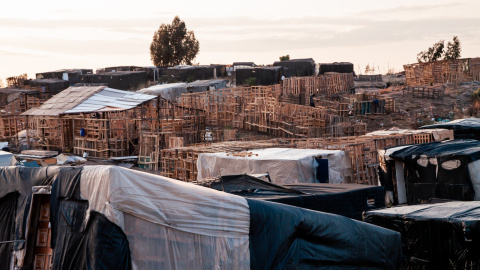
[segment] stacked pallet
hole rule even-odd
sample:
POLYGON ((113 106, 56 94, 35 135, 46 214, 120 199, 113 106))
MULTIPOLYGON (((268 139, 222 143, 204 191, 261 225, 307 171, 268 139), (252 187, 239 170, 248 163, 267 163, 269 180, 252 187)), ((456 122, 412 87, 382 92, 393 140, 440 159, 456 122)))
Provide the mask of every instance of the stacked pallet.
POLYGON ((202 153, 231 152, 231 153, 238 152, 246 152, 253 149, 260 149, 278 147, 294 147, 296 146, 288 141, 275 139, 275 140, 241 142, 237 141, 217 143, 186 147, 171 149, 161 149, 161 174, 164 176, 188 182, 191 182, 197 180, 197 164, 198 155, 202 153))
POLYGON ((371 133, 357 137, 321 138, 311 138, 297 142, 297 148, 314 149, 320 149, 343 150, 348 154, 353 172, 353 183, 359 184, 378 185, 377 169, 379 165, 378 150, 390 147, 411 144, 425 143, 447 139, 453 139, 453 132, 450 130, 395 130, 393 131, 380 131, 371 133))
POLYGON ((328 96, 349 93, 354 86, 353 75, 352 73, 326 73, 324 74, 312 77, 298 77, 284 78, 282 86, 282 95, 287 97, 292 95, 295 96, 304 95, 309 96, 313 94, 317 95, 324 95, 328 96))
POLYGON ((463 82, 476 81, 480 80, 480 58, 467 58, 463 59, 452 59, 432 62, 420 63, 405 65, 404 66, 406 77, 406 85, 430 85, 436 83, 459 83, 463 82))

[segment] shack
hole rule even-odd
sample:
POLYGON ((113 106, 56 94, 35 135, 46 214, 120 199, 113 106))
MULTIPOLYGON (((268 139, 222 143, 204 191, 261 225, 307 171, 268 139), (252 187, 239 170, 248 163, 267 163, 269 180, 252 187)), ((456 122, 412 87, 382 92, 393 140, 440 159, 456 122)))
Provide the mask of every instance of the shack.
POLYGON ((279 66, 272 67, 237 67, 235 71, 235 81, 237 85, 247 84, 247 80, 254 77, 255 81, 252 83, 255 85, 272 85, 276 84, 280 82, 282 76, 286 75, 286 68, 279 66))
POLYGON ((81 75, 80 82, 84 84, 107 84, 108 87, 116 89, 134 91, 144 88, 148 85, 147 71, 117 71, 115 72, 111 72, 95 74, 89 74, 81 75))
POLYGON ((406 85, 427 85, 449 83, 458 83, 474 81, 480 81, 480 57, 475 58, 451 59, 431 62, 417 63, 404 65, 406 80, 406 85))
POLYGON ((331 72, 340 73, 354 73, 354 67, 352 63, 346 62, 336 62, 332 63, 320 63, 319 66, 319 71, 318 73, 319 75, 331 72))
POLYGON ((48 72, 36 73, 36 79, 60 79, 68 81, 68 82, 70 86, 80 82, 81 80, 81 75, 89 74, 93 74, 93 70, 91 69, 63 69, 59 70, 53 71, 48 72))
POLYGON ((263 201, 248 199, 167 178, 114 166, 87 166, 81 167, 20 168, 16 167, 2 167, 0 171, 6 181, 0 182, 0 210, 4 219, 0 225, 1 241, 8 241, 0 246, 0 260, 5 269, 28 268, 49 269, 88 269, 189 269, 201 267, 201 269, 255 269, 316 268, 324 266, 341 268, 396 269, 400 266, 401 245, 399 233, 339 216, 263 201))
POLYGON ((68 80, 56 79, 36 79, 28 82, 30 86, 34 87, 38 87, 42 88, 43 91, 58 92, 65 89, 69 87, 70 85, 68 80))
POLYGON ((79 87, 71 87, 59 93, 47 101, 40 107, 26 111, 21 115, 28 116, 28 130, 33 130, 35 135, 32 147, 63 151, 69 150, 78 155, 82 155, 86 152, 90 156, 106 158, 110 157, 129 156, 133 154, 142 154, 138 147, 142 134, 154 133, 157 137, 161 135, 160 145, 165 145, 168 136, 181 136, 189 143, 196 143, 200 141, 201 130, 205 130, 205 114, 199 110, 182 107, 160 97, 113 89, 103 86, 81 86, 79 87))
POLYGON ((454 120, 450 122, 439 123, 431 125, 422 126, 420 129, 428 129, 439 128, 444 129, 453 130, 455 140, 456 139, 471 139, 480 140, 480 118, 467 118, 465 119, 460 119, 454 120))
POLYGON ((213 177, 219 177, 223 175, 248 174, 259 174, 268 172, 273 182, 279 184, 304 183, 336 183, 349 182, 351 175, 350 163, 344 151, 338 150, 304 149, 276 148, 269 148, 237 153, 203 153, 198 156, 197 164, 198 172, 198 179, 213 177))
POLYGON ((397 207, 366 212, 363 219, 369 223, 399 232, 402 237, 402 269, 470 269, 478 267, 480 260, 478 254, 480 250, 480 233, 478 229, 480 225, 480 202, 448 202, 444 203, 397 207))
POLYGON ((480 200, 480 141, 472 140, 449 140, 422 144, 401 146, 379 151, 381 160, 380 179, 383 185, 393 187, 396 201, 400 204, 404 203, 413 204, 425 203, 434 198, 465 201, 480 200))
POLYGON ((278 67, 283 67, 289 70, 289 76, 295 76, 299 77, 304 76, 311 76, 316 75, 315 72, 315 62, 312 58, 308 58, 306 59, 294 59, 282 61, 277 61, 273 63, 273 66, 278 67))

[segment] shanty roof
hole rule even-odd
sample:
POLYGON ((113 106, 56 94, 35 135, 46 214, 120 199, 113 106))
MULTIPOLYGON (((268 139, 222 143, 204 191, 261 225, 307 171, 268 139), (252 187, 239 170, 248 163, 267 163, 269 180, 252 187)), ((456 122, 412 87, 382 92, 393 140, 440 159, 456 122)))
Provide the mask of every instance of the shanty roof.
POLYGON ((23 115, 31 115, 54 116, 62 114, 71 113, 92 112, 110 110, 125 110, 133 108, 148 100, 155 98, 155 96, 140 94, 132 92, 113 89, 102 86, 84 86, 80 87, 71 87, 57 94, 47 101, 41 106, 37 108, 31 109, 23 113, 23 115))

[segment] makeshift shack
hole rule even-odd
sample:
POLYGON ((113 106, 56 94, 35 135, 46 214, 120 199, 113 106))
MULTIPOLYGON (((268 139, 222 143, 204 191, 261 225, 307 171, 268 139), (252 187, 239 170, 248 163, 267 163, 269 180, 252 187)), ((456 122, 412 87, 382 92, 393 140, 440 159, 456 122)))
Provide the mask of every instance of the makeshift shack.
POLYGON ((298 76, 296 77, 305 76, 309 76, 316 75, 315 72, 315 62, 312 58, 308 58, 306 59, 294 59, 282 61, 277 61, 273 63, 273 66, 277 66, 287 68, 290 76, 298 76))
POLYGON ((480 202, 449 202, 433 204, 397 207, 386 209, 369 211, 365 213, 364 220, 369 223, 399 232, 402 237, 402 269, 478 269, 480 265, 480 242, 480 202))
POLYGON ((69 85, 73 85, 80 82, 81 80, 81 75, 89 74, 93 74, 93 70, 91 69, 63 69, 59 70, 53 71, 48 72, 36 73, 36 79, 59 79, 68 81, 69 85))
POLYGON ((198 172, 198 179, 213 177, 219 177, 223 175, 248 174, 259 174, 268 172, 273 182, 279 184, 302 183, 340 183, 350 181, 350 163, 344 151, 338 150, 304 149, 276 148, 269 148, 237 153, 203 153, 198 156, 197 164, 198 172))
POLYGON ((379 151, 380 159, 380 180, 383 185, 393 187, 396 202, 401 203, 416 204, 428 202, 431 198, 436 198, 465 201, 480 200, 480 141, 472 140, 451 140, 414 145, 401 146, 379 151))
POLYGON ((7 181, 0 182, 0 210, 4 218, 1 224, 2 241, 13 241, 0 246, 0 259, 6 268, 13 269, 17 267, 43 269, 49 269, 51 261, 53 269, 267 269, 336 267, 341 268, 374 269, 398 269, 400 260, 400 235, 396 232, 343 217, 269 202, 248 199, 167 178, 114 166, 87 166, 40 169, 0 168, 0 172, 7 181), (31 188, 35 185, 46 185, 36 189, 31 188))
POLYGON ((107 84, 108 87, 116 89, 134 91, 144 88, 148 85, 147 71, 117 71, 115 72, 111 72, 96 74, 87 74, 81 75, 80 82, 86 84, 97 84, 101 83, 103 84, 107 84))
POLYGON ((319 73, 317 74, 324 74, 329 72, 344 73, 354 73, 354 67, 352 63, 346 62, 336 62, 332 63, 320 63, 319 66, 319 73))
POLYGON ((269 175, 254 175, 242 174, 240 175, 228 175, 196 182, 200 185, 251 199, 270 201, 303 208, 317 211, 341 215, 353 219, 362 220, 362 215, 364 211, 385 207, 384 194, 384 189, 380 186, 374 186, 350 184, 308 183, 303 183, 279 185, 270 182, 269 175))
POLYGON ((480 140, 480 118, 467 118, 465 119, 459 119, 448 122, 434 124, 432 125, 428 125, 420 127, 420 129, 429 129, 438 128, 444 129, 453 130, 454 135, 455 139, 471 139, 480 140))
POLYGON ((286 75, 285 71, 287 70, 283 67, 279 66, 275 66, 273 67, 245 67, 241 68, 237 67, 235 71, 235 81, 237 85, 247 84, 247 80, 251 78, 255 78, 254 85, 271 85, 279 83, 281 80, 281 76, 286 75))

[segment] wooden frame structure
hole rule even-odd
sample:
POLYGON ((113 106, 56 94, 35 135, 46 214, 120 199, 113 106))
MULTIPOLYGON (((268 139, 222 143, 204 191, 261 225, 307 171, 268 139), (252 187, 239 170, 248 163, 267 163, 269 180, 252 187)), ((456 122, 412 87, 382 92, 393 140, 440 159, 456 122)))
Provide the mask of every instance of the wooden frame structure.
POLYGON ((480 58, 466 58, 462 59, 454 59, 431 62, 419 63, 404 65, 407 85, 429 85, 439 83, 441 84, 446 83, 457 83, 473 81, 480 81, 480 58))

